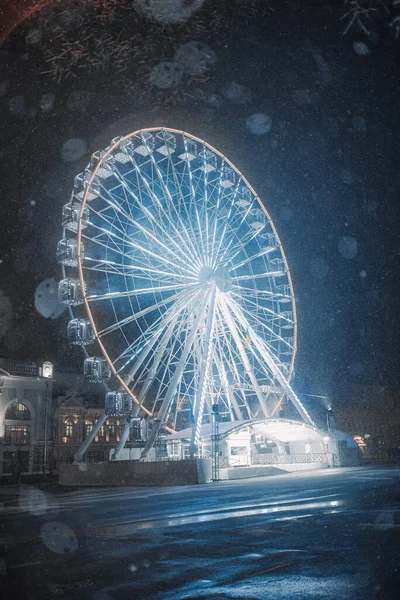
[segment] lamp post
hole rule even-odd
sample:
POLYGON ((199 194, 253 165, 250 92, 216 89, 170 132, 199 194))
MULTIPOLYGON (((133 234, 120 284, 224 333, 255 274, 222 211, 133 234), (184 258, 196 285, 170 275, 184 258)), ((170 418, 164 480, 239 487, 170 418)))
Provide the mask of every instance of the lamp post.
POLYGON ((334 413, 331 406, 328 406, 327 413, 326 412, 327 424, 327 429, 329 433, 331 430, 336 428, 335 418, 334 413))
POLYGON ((219 411, 218 402, 213 402, 212 407, 212 433, 211 437, 212 443, 212 482, 216 482, 220 481, 219 474, 219 411))
POLYGON ((45 404, 44 427, 44 443, 43 466, 43 479, 47 478, 46 477, 47 459, 47 432, 48 410, 48 389, 49 379, 52 379, 53 375, 53 365, 50 361, 43 362, 42 371, 42 376, 45 380, 45 404))

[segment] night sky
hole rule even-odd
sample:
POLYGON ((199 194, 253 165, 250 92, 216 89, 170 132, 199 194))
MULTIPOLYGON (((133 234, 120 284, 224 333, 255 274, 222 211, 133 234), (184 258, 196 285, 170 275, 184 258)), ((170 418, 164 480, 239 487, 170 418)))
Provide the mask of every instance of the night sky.
POLYGON ((299 392, 334 395, 343 383, 373 385, 399 390, 398 362, 400 346, 398 330, 399 196, 399 47, 389 18, 379 12, 375 21, 368 21, 369 36, 355 24, 345 35, 342 2, 272 1, 233 2, 208 0, 194 15, 178 23, 159 23, 133 10, 130 2, 107 2, 111 8, 102 19, 89 2, 74 0, 40 10, 12 32, 0 48, 0 145, 1 167, 0 306, 0 356, 54 362, 58 369, 80 369, 83 359, 79 349, 69 350, 66 341, 67 313, 56 319, 45 319, 34 308, 34 290, 45 279, 62 277, 55 259, 56 243, 62 237, 61 208, 69 199, 74 176, 85 168, 91 153, 106 146, 112 138, 146 126, 173 126, 199 136, 218 148, 242 171, 264 202, 278 230, 290 267, 297 301, 299 340, 294 388, 299 392), (148 75, 160 61, 171 61, 176 49, 192 40, 203 42, 216 54, 216 62, 200 75, 186 75, 170 89, 160 89, 148 75), (263 113, 272 120, 272 129, 261 136, 252 133, 245 121, 254 113, 263 113), (78 42, 83 46, 80 56, 66 51, 67 59, 53 59, 78 42))

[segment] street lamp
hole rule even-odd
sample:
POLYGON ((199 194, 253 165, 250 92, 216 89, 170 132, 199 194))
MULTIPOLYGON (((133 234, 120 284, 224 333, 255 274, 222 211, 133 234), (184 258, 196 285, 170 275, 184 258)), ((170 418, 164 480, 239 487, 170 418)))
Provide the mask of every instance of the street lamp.
POLYGON ((219 410, 218 401, 212 403, 212 433, 211 437, 212 443, 212 481, 216 482, 220 481, 219 474, 219 410))
POLYGON ((331 406, 328 406, 327 411, 326 417, 327 419, 327 426, 328 432, 332 429, 336 429, 336 425, 335 418, 333 410, 331 406))
POLYGON ((47 408, 48 404, 48 387, 49 379, 52 379, 53 375, 53 370, 54 366, 51 362, 47 361, 42 364, 42 376, 45 380, 45 407, 44 430, 44 443, 43 466, 43 478, 45 479, 46 475, 47 461, 47 430, 48 412, 47 408))

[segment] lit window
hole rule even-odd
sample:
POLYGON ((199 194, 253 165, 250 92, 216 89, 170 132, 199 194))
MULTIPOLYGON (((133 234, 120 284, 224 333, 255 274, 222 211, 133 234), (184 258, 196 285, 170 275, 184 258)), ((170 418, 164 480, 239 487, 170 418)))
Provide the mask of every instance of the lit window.
POLYGON ((233 456, 246 456, 247 454, 247 447, 245 446, 238 446, 236 447, 231 447, 231 449, 230 454, 233 456))
POLYGON ((30 411, 28 407, 23 403, 15 401, 8 408, 6 412, 5 419, 8 420, 30 420, 31 418, 30 411))
POLYGON ((173 442, 171 446, 171 455, 174 456, 179 456, 180 452, 180 446, 179 442, 173 442))
POLYGON ((64 425, 65 437, 69 439, 72 439, 74 436, 74 424, 73 420, 69 419, 65 421, 64 425))
POLYGON ((85 437, 88 437, 92 431, 94 426, 93 422, 89 420, 85 420, 85 437))
POLYGON ((116 426, 115 422, 111 420, 107 420, 105 426, 106 424, 106 441, 115 440, 116 436, 116 426))
POLYGON ((97 434, 95 437, 95 441, 98 442, 104 442, 105 436, 105 429, 103 424, 99 429, 97 434))

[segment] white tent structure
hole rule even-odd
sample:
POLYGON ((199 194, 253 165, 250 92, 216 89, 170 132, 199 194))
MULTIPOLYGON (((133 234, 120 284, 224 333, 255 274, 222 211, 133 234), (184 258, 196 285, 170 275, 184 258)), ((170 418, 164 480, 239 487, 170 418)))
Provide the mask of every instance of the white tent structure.
MULTIPOLYGON (((275 418, 263 418, 231 422, 223 422, 219 424, 218 441, 213 434, 211 423, 202 425, 200 434, 202 454, 203 458, 213 458, 216 446, 219 457, 219 479, 227 479, 267 475, 278 470, 288 471, 307 470, 338 466, 344 464, 358 464, 357 445, 351 437, 339 431, 326 432, 306 423, 289 419, 275 418), (345 461, 346 449, 353 450, 345 461), (353 442, 354 446, 346 439, 349 437, 353 442)), ((165 458, 170 459, 182 459, 189 456, 190 449, 191 427, 168 436, 165 440, 165 458)))

